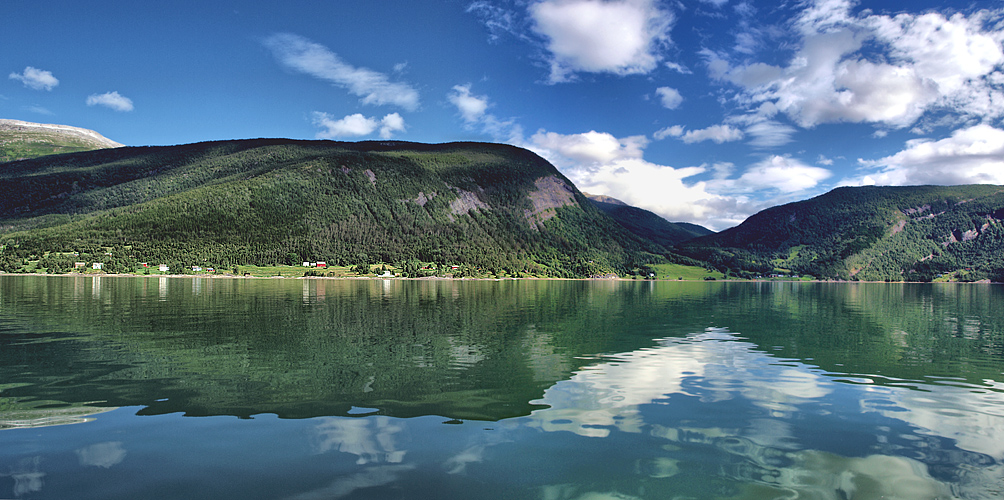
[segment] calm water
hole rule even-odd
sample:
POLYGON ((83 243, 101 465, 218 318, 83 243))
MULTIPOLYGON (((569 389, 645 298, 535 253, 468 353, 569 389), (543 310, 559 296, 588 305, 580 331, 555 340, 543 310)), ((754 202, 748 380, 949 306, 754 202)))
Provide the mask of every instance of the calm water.
POLYGON ((1004 287, 985 285, 770 283, 362 281, 0 276, 0 498, 179 498, 304 499, 501 498, 555 500, 648 499, 987 499, 1004 497, 1004 287))

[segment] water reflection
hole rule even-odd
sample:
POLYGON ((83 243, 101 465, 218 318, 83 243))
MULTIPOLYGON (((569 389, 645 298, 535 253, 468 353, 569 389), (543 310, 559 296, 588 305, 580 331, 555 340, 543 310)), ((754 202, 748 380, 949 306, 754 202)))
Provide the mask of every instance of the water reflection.
POLYGON ((315 429, 318 437, 316 446, 319 453, 324 453, 333 450, 358 456, 355 464, 362 465, 370 463, 402 463, 406 452, 396 449, 395 435, 403 429, 388 417, 375 417, 367 419, 321 418, 315 429))
POLYGON ((107 469, 122 462, 125 458, 126 454, 126 450, 122 448, 122 442, 117 441, 113 442, 108 442, 98 443, 74 450, 79 458, 80 465, 99 467, 107 469))
MULTIPOLYGON (((604 357, 605 361, 583 369, 548 389, 539 403, 550 407, 533 413, 526 425, 548 432, 564 431, 591 438, 607 438, 616 432, 645 434, 668 441, 668 456, 653 458, 647 468, 653 478, 676 476, 687 457, 721 454, 732 456, 723 474, 744 484, 743 491, 734 498, 949 498, 961 491, 980 499, 988 492, 999 492, 1004 475, 1001 463, 1004 458, 1004 393, 994 390, 977 390, 973 387, 934 386, 923 392, 901 388, 843 384, 814 367, 775 359, 725 331, 715 330, 683 339, 663 339, 658 347, 604 357), (819 432, 832 434, 827 440, 855 440, 850 457, 821 447, 819 432), (942 480, 932 477, 929 467, 937 469, 942 480), (954 494, 945 479, 956 485, 954 494)), ((833 451, 849 447, 832 444, 833 451)))
MULTIPOLYGON (((192 456, 236 456, 231 473, 246 480, 252 493, 263 464, 296 464, 270 473, 288 487, 261 498, 346 498, 412 496, 557 499, 648 498, 996 498, 1004 481, 1004 332, 1004 296, 998 288, 771 283, 491 282, 276 280, 144 278, 0 278, 0 428, 89 420, 87 432, 47 427, 44 443, 17 431, 0 434, 0 495, 39 496, 73 490, 55 479, 161 468, 169 475, 192 469, 192 456), (257 417, 253 420, 171 419, 171 415, 257 417), (156 461, 141 452, 162 438, 156 461), (94 407, 129 407, 101 416, 94 407), (258 428, 255 440, 242 435, 258 428)), ((219 479, 191 478, 193 490, 219 479)))

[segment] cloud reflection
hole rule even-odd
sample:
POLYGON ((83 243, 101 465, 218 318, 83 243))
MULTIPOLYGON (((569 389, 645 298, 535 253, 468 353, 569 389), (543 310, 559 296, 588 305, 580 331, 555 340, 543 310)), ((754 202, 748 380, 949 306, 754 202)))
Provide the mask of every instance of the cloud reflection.
POLYGON ((661 340, 658 347, 604 357, 606 362, 584 368, 567 380, 559 382, 545 391, 544 399, 532 402, 551 406, 533 413, 535 424, 548 431, 564 430, 591 437, 606 437, 612 427, 625 432, 640 432, 644 423, 638 415, 638 406, 667 399, 671 395, 698 396, 703 403, 719 402, 741 397, 779 417, 795 411, 797 405, 827 396, 830 391, 821 375, 804 367, 793 367, 778 371, 775 359, 757 350, 755 344, 737 341, 734 335, 723 329, 710 329, 703 334, 682 339, 676 338, 661 340))
MULTIPOLYGON (((849 499, 907 498, 916 499, 954 498, 949 486, 931 476, 923 458, 954 467, 962 461, 982 465, 955 477, 962 491, 988 491, 1004 477, 999 462, 1004 456, 1004 394, 990 388, 975 395, 972 387, 926 386, 924 392, 898 387, 842 384, 813 367, 775 358, 724 329, 711 329, 697 336, 661 340, 658 347, 602 357, 603 362, 579 370, 568 380, 555 383, 536 404, 549 405, 528 417, 527 425, 547 432, 564 431, 591 438, 604 438, 615 432, 644 433, 670 442, 666 450, 691 450, 687 453, 725 453, 736 458, 724 466, 721 473, 745 485, 738 498, 788 498, 849 499), (863 410, 901 423, 895 427, 907 443, 918 443, 917 433, 948 439, 925 444, 890 444, 866 421, 854 424, 853 431, 875 435, 875 441, 863 440, 862 456, 845 456, 806 447, 793 427, 811 402, 817 409, 809 411, 815 418, 834 419, 830 411, 856 411, 852 408, 829 411, 839 388, 839 397, 857 398, 863 410), (701 411, 715 411, 707 405, 728 401, 731 412, 744 412, 743 403, 753 406, 745 420, 694 413, 686 398, 699 400, 701 411), (676 427, 663 422, 666 416, 688 424, 676 427), (721 428, 721 422, 732 422, 736 428, 721 428)), ((673 451, 662 462, 650 459, 638 467, 652 477, 678 475, 673 451), (665 473, 649 472, 660 466, 665 473)), ((557 489, 547 490, 545 497, 573 499, 580 493, 557 489)))
POLYGON ((392 419, 382 416, 369 418, 323 418, 315 429, 318 437, 317 448, 320 454, 334 450, 359 456, 356 463, 360 465, 371 463, 386 463, 395 464, 403 462, 406 451, 397 450, 393 436, 401 431, 402 427, 392 419))
POLYGON ((384 465, 370 467, 361 472, 334 481, 325 487, 299 494, 288 498, 292 500, 328 500, 346 497, 359 489, 369 488, 386 485, 398 481, 401 474, 414 469, 414 466, 404 465, 384 465))
POLYGON ((40 492, 43 487, 43 479, 46 474, 39 469, 42 461, 42 456, 36 456, 19 460, 10 470, 10 474, 3 474, 14 479, 13 494, 18 497, 28 494, 40 492))
POLYGON ((92 466, 105 468, 109 468, 122 462, 126 455, 126 451, 122 446, 122 442, 105 442, 92 445, 76 450, 80 464, 83 466, 92 466))

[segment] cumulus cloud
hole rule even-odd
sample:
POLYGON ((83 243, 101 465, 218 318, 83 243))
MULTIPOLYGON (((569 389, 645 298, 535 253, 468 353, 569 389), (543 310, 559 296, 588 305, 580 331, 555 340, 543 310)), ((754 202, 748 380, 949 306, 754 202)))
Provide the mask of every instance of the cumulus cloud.
POLYGON ((471 94, 471 84, 457 85, 453 87, 452 91, 448 96, 449 101, 456 106, 461 115, 466 122, 471 123, 477 122, 484 116, 489 104, 487 96, 476 96, 471 94))
POLYGON ((337 120, 327 113, 314 112, 314 124, 325 129, 316 134, 316 138, 327 139, 333 139, 343 137, 359 137, 369 135, 378 130, 381 138, 390 139, 394 133, 406 130, 403 118, 397 113, 389 114, 380 119, 373 117, 367 117, 359 113, 349 115, 337 120))
POLYGON ((913 185, 932 184, 951 185, 981 183, 1004 184, 1004 131, 986 124, 981 124, 953 131, 950 136, 941 140, 919 139, 907 141, 903 150, 893 155, 876 160, 858 160, 863 168, 873 171, 861 176, 843 180, 842 185, 913 185))
POLYGON ((87 97, 86 104, 90 106, 100 105, 117 111, 124 112, 132 111, 134 107, 132 100, 120 94, 116 91, 100 94, 93 94, 87 97))
POLYGON ((294 34, 283 33, 270 36, 263 42, 281 64, 290 69, 329 82, 346 89, 352 94, 361 97, 363 104, 388 105, 396 105, 408 110, 416 110, 419 105, 419 93, 408 84, 390 81, 386 75, 366 68, 358 68, 344 62, 341 58, 326 47, 294 34))
POLYGON ((729 125, 714 125, 707 128, 688 131, 681 136, 682 142, 690 144, 709 140, 719 144, 740 140, 745 136, 741 130, 734 128, 729 125))
POLYGON ((530 5, 529 10, 535 32, 545 38, 551 71, 549 79, 551 83, 567 81, 577 72, 628 74, 645 74, 655 70, 662 58, 660 50, 670 42, 669 32, 674 20, 672 13, 658 8, 653 0, 543 0, 530 5))
POLYGON ((667 137, 676 137, 681 139, 684 143, 691 144, 710 140, 718 144, 740 140, 744 138, 743 131, 726 124, 721 125, 715 125, 702 129, 692 130, 686 131, 684 127, 679 125, 672 126, 661 129, 652 135, 657 140, 661 140, 667 137))
POLYGON ((580 165, 589 166, 614 162, 625 159, 640 159, 648 142, 644 136, 635 136, 619 139, 608 133, 592 131, 584 133, 566 135, 552 132, 540 131, 530 138, 530 143, 533 147, 575 162, 580 165))
POLYGON ((816 187, 824 180, 833 175, 831 171, 824 168, 807 165, 797 160, 785 156, 772 155, 748 168, 737 180, 731 182, 731 187, 742 190, 752 190, 775 189, 784 193, 792 193, 805 191, 816 187))
POLYGON ((794 22, 800 38, 797 52, 784 66, 753 61, 733 66, 725 54, 706 50, 702 52, 711 77, 740 86, 741 99, 750 103, 769 102, 801 127, 812 127, 825 123, 872 123, 892 128, 908 128, 928 112, 941 111, 982 119, 1004 117, 1004 92, 997 77, 1004 62, 1004 31, 999 23, 999 16, 983 9, 968 16, 958 13, 947 17, 941 13, 877 15, 868 9, 853 15, 855 3, 847 0, 817 0, 809 3, 794 22))
POLYGON ((59 84, 59 80, 53 76, 51 72, 27 66, 22 73, 10 73, 9 79, 21 81, 25 87, 37 90, 43 90, 50 91, 59 84))
MULTIPOLYGON (((709 170, 706 166, 676 168, 647 161, 642 157, 649 140, 642 136, 618 138, 609 133, 592 131, 578 134, 562 134, 540 130, 520 145, 534 151, 557 166, 581 190, 590 193, 611 196, 631 205, 649 210, 669 220, 694 222, 718 230, 737 224, 754 211, 747 199, 728 196, 722 196, 710 191, 707 183, 691 179, 709 170)), ((730 165, 711 167, 716 171, 727 175, 730 165)))
POLYGON ((669 87, 658 87, 656 92, 660 99, 661 104, 668 109, 675 109, 679 107, 683 100, 683 98, 677 89, 669 87))
POLYGON ((404 119, 397 113, 392 113, 387 115, 386 115, 381 119, 380 134, 380 138, 389 139, 396 132, 402 132, 406 130, 404 119))

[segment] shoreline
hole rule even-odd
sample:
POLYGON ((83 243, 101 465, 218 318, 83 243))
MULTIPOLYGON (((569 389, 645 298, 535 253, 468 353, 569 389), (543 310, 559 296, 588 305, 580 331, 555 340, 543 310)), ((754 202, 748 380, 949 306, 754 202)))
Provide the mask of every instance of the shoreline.
POLYGON ((951 281, 931 282, 885 281, 816 280, 757 280, 735 279, 697 280, 660 279, 606 278, 554 278, 532 277, 516 278, 512 277, 500 278, 460 278, 433 276, 419 277, 343 276, 260 276, 225 274, 149 274, 75 273, 53 274, 31 273, 10 273, 0 272, 0 276, 23 276, 115 278, 187 278, 232 279, 333 280, 394 280, 417 281, 578 281, 605 282, 665 282, 688 283, 700 282, 705 283, 816 283, 857 284, 861 283, 884 284, 965 284, 998 285, 1004 283, 985 280, 971 282, 951 281))

